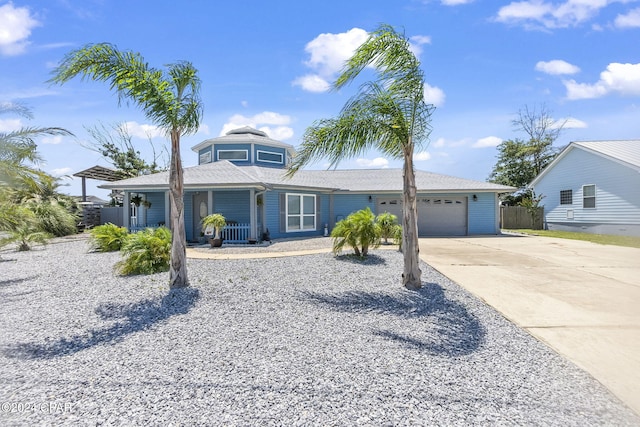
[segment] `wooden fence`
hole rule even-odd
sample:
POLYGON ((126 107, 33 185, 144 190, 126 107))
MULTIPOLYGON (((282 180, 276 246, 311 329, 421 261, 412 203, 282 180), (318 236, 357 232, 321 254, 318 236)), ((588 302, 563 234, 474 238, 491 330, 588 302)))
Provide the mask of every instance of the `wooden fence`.
POLYGON ((537 212, 535 215, 535 222, 533 215, 528 212, 527 208, 519 206, 501 206, 500 211, 500 216, 501 228, 506 229, 543 229, 544 208, 542 207, 537 208, 537 212))

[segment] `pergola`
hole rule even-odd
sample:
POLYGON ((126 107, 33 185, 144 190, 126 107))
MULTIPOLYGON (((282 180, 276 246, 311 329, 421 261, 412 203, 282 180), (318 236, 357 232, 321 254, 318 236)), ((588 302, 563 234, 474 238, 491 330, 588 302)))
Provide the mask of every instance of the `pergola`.
POLYGON ((118 175, 116 170, 101 166, 97 165, 87 169, 73 174, 73 176, 80 177, 82 178, 82 202, 86 202, 86 178, 92 179, 111 182, 121 179, 118 175))

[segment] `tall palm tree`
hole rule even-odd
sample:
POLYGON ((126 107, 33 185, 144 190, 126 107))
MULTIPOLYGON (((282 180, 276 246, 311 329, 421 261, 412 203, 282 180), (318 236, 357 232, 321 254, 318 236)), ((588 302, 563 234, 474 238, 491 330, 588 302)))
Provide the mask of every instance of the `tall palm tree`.
POLYGON ((168 65, 165 72, 150 67, 139 53, 118 50, 115 46, 107 43, 87 45, 66 55, 61 63, 53 72, 51 82, 62 84, 79 75, 93 80, 107 82, 118 95, 119 101, 130 100, 142 109, 148 119, 165 129, 171 141, 171 153, 169 182, 170 192, 170 209, 172 238, 170 272, 170 288, 189 286, 186 262, 186 240, 184 218, 184 182, 182 164, 180 154, 180 136, 194 133, 198 130, 202 115, 202 104, 199 96, 200 82, 197 71, 190 62, 183 61, 168 65))
POLYGON ((430 123, 434 106, 426 103, 424 99, 424 79, 420 64, 410 48, 409 40, 389 25, 383 24, 376 29, 345 64, 345 68, 332 86, 335 91, 351 83, 368 65, 376 69, 377 80, 363 84, 356 95, 347 102, 337 118, 319 120, 306 130, 301 147, 288 172, 290 176, 310 161, 320 158, 328 158, 334 167, 340 160, 356 156, 374 147, 393 158, 404 159, 403 174, 403 250, 404 262, 403 285, 409 289, 418 289, 422 287, 419 260, 415 174, 413 162, 414 148, 428 138, 431 130, 430 123))

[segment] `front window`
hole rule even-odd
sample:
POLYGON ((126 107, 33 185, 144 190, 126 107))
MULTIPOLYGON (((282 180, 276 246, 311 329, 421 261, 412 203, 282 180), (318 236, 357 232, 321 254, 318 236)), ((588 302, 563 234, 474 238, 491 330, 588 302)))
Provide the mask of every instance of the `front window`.
POLYGON ((287 194, 287 232, 308 231, 316 230, 316 195, 298 194, 287 194))
POLYGON ((584 185, 583 188, 583 208, 596 208, 596 185, 584 185))
POLYGON ((570 205, 573 203, 572 194, 572 190, 561 190, 560 193, 560 204, 563 205, 570 205))

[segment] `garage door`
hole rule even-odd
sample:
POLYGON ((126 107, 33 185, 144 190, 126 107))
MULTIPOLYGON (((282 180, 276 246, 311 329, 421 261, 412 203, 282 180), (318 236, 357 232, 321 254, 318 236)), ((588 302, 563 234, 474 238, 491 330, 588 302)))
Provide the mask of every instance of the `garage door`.
MULTIPOLYGON (((458 236, 467 234, 467 201, 466 197, 430 197, 426 198, 422 197, 417 199, 418 217, 418 227, 419 235, 424 236, 458 236)), ((387 212, 395 214, 401 222, 402 215, 402 198, 382 198, 378 200, 378 213, 387 212)))

